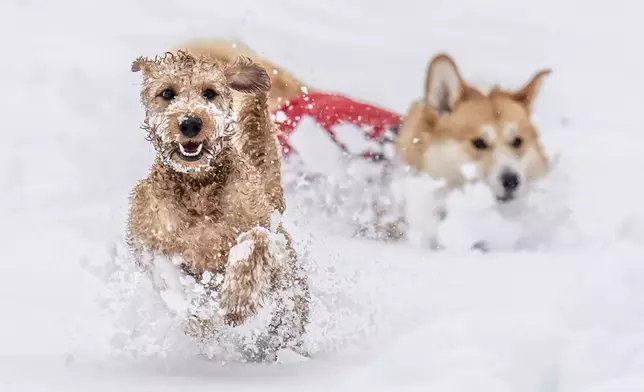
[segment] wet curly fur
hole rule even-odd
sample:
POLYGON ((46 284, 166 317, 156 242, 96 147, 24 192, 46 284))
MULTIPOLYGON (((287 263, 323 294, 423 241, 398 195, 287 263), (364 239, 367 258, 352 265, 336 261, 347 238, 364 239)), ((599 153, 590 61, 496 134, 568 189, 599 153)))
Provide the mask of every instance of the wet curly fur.
POLYGON ((139 58, 132 64, 132 72, 142 72, 143 81, 141 95, 146 112, 143 128, 156 151, 156 157, 149 174, 135 186, 132 193, 127 230, 127 240, 135 256, 145 252, 167 256, 181 256, 184 272, 199 279, 204 273, 224 275, 223 283, 212 289, 217 292, 225 323, 234 326, 242 324, 256 313, 265 299, 280 290, 290 289, 287 302, 281 293, 276 299, 277 307, 270 326, 274 349, 298 345, 308 323, 309 301, 307 281, 292 245, 291 237, 280 222, 274 222, 272 218, 284 212, 285 206, 280 177, 281 162, 277 150, 277 143, 266 104, 271 82, 264 68, 247 58, 225 63, 210 58, 198 57, 180 51, 153 59, 139 58), (238 111, 233 110, 233 91, 243 96, 238 111), (248 252, 231 252, 232 247, 247 246, 248 252))
POLYGON ((297 96, 303 93, 307 86, 287 70, 264 57, 260 56, 257 52, 242 41, 238 39, 210 38, 202 38, 188 41, 177 47, 185 50, 193 55, 210 56, 225 62, 233 62, 240 56, 248 57, 265 68, 268 72, 271 80, 271 92, 268 101, 268 106, 271 112, 275 111, 280 105, 297 96))

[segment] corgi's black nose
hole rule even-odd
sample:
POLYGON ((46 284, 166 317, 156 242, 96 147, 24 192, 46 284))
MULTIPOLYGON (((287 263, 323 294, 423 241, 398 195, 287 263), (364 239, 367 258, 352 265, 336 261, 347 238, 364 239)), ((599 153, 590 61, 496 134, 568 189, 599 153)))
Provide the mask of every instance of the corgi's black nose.
POLYGON ((182 121, 179 126, 180 131, 183 136, 191 138, 197 136, 200 132, 202 128, 202 122, 200 118, 196 117, 188 117, 182 121))
POLYGON ((512 192, 516 190, 520 184, 520 179, 518 175, 514 172, 506 171, 501 174, 500 179, 501 183, 503 187, 506 192, 512 192))

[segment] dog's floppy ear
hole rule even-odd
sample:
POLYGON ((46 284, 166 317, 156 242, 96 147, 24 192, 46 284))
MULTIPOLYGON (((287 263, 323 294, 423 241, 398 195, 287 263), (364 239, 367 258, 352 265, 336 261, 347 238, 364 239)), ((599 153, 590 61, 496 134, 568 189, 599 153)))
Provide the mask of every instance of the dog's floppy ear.
POLYGON ((150 60, 146 58, 141 56, 134 60, 131 66, 131 70, 132 72, 136 72, 143 71, 144 73, 148 71, 153 62, 150 60))
POLYGON ((509 93, 512 99, 520 103, 529 110, 531 110, 533 102, 537 95, 543 82, 543 79, 553 71, 550 69, 543 69, 537 72, 536 72, 534 76, 522 87, 520 89, 509 93))
POLYGON ((429 64, 426 77, 425 98, 432 108, 439 114, 449 113, 453 110, 457 102, 475 96, 483 95, 475 89, 469 86, 464 82, 456 65, 450 56, 444 53, 439 53, 433 57, 429 64))
POLYGON ((265 68, 254 62, 249 57, 240 56, 234 63, 227 65, 224 73, 229 87, 234 90, 245 93, 253 93, 268 92, 271 87, 271 80, 265 68))

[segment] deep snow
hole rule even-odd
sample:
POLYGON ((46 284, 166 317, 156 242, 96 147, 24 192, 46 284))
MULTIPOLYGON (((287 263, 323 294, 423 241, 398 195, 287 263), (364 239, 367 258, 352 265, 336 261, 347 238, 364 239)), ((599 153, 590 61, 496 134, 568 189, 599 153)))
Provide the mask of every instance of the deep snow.
MULTIPOLYGON (((355 0, 203 1, 75 1, 18 0, 2 2, 0 13, 3 41, 3 141, 0 145, 0 176, 3 261, 0 265, 0 391, 138 391, 257 390, 358 390, 619 392, 644 390, 644 211, 640 181, 642 129, 641 111, 644 59, 637 39, 644 31, 639 19, 644 7, 634 2, 468 0, 423 2, 355 0), (540 67, 553 67, 538 101, 535 116, 550 154, 561 153, 561 162, 548 196, 539 202, 548 209, 532 249, 482 254, 465 250, 462 237, 485 204, 474 196, 452 200, 457 212, 444 233, 452 246, 442 253, 349 239, 311 206, 302 189, 289 193, 289 223, 298 240, 313 280, 314 314, 309 340, 316 353, 312 361, 270 367, 184 358, 188 345, 150 294, 128 291, 127 284, 108 286, 100 275, 122 259, 122 232, 130 188, 148 169, 153 154, 138 127, 143 113, 139 105, 139 76, 130 72, 131 60, 140 55, 153 55, 194 36, 235 35, 314 86, 339 91, 401 112, 420 94, 427 59, 439 49, 451 52, 467 79, 516 87, 540 67), (118 329, 138 327, 141 334, 128 340, 118 329), (114 356, 129 348, 138 358, 114 356), (114 302, 110 287, 124 288, 114 302)), ((482 230, 500 240, 515 229, 490 224, 482 230)), ((317 148, 327 158, 333 151, 317 148)))

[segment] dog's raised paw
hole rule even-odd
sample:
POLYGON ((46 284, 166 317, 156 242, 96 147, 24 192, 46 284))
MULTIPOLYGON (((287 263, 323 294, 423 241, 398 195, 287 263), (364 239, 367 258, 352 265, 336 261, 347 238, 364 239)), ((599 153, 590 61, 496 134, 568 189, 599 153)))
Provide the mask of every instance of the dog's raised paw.
POLYGON ((221 307, 225 312, 226 323, 230 325, 239 325, 247 318, 255 314, 270 289, 272 270, 272 259, 268 247, 270 232, 264 228, 259 227, 250 230, 239 236, 236 244, 230 251, 224 280, 221 291, 221 307))
POLYGON ((248 260, 255 248, 255 241, 252 237, 239 239, 237 244, 230 249, 228 260, 228 265, 232 265, 248 260))
POLYGON ((237 245, 248 241, 259 241, 268 240, 270 234, 269 230, 263 227, 259 226, 240 234, 237 238, 237 245))

